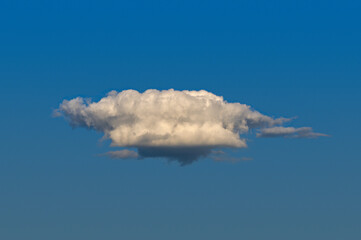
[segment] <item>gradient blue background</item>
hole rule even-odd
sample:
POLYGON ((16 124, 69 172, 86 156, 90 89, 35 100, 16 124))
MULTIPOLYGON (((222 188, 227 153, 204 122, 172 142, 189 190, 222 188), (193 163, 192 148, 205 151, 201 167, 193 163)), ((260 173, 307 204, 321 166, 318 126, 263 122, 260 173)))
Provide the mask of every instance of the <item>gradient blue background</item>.
POLYGON ((280 240, 329 239, 361 240, 361 140, 361 90, 361 3, 357 1, 285 1, 62 1, 9 1, 0 3, 0 108, 1 112, 0 165, 0 239, 56 239, 176 239, 275 239, 280 240), (330 134, 330 138, 308 139, 259 139, 249 142, 249 148, 229 153, 235 157, 251 157, 255 160, 235 163, 213 161, 207 158, 184 168, 158 160, 131 161, 111 160, 97 155, 109 151, 108 142, 99 142, 101 134, 82 129, 73 129, 61 118, 52 118, 51 113, 62 100, 79 96, 90 97, 97 101, 110 90, 121 90, 130 88, 143 91, 149 88, 162 89, 206 89, 230 101, 245 103, 268 115, 289 117, 298 116, 293 126, 312 126, 315 131, 330 134))

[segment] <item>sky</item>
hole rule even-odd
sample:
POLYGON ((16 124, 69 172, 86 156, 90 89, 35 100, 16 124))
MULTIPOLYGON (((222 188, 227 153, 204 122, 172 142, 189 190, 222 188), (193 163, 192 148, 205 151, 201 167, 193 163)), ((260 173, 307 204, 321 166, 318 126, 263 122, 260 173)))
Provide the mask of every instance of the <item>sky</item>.
MULTIPOLYGON (((361 239, 361 158, 360 138, 361 106, 361 4, 355 1, 81 1, 14 1, 0 4, 0 100, 2 135, 0 142, 0 239, 130 239, 296 239, 361 239), (206 91, 224 99, 225 105, 234 103, 247 104, 251 109, 273 119, 284 117, 293 120, 284 127, 300 128, 311 127, 314 132, 328 135, 315 138, 281 138, 257 137, 263 130, 257 129, 244 136, 248 147, 211 149, 215 155, 208 155, 184 166, 178 161, 169 161, 165 158, 137 158, 137 152, 132 152, 133 159, 119 159, 111 154, 127 145, 110 146, 123 138, 103 138, 110 131, 97 125, 70 126, 72 118, 54 116, 63 103, 79 97, 97 103, 114 90, 118 94, 131 88, 143 95, 147 90, 206 91)), ((130 150, 137 150, 139 141, 130 150)))

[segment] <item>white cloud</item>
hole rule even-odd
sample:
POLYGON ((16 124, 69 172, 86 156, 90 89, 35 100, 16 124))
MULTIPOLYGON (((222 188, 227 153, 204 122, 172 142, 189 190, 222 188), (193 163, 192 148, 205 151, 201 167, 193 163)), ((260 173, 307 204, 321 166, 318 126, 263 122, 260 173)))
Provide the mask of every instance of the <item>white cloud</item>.
MULTIPOLYGON (((246 140, 240 137, 251 129, 262 129, 258 136, 266 136, 273 126, 279 126, 291 119, 283 118, 274 118, 260 113, 252 109, 248 105, 237 103, 228 103, 221 96, 217 96, 204 90, 198 91, 177 91, 172 89, 160 91, 151 89, 143 93, 133 90, 127 90, 120 92, 113 91, 96 103, 79 97, 69 100, 64 100, 57 109, 57 113, 64 116, 73 127, 83 127, 102 132, 112 141, 111 145, 119 147, 134 147, 138 149, 138 154, 142 157, 164 157, 177 160, 184 164, 190 163, 200 157, 209 155, 213 149, 223 147, 238 148, 247 147, 246 140)), ((298 135, 302 137, 302 131, 298 131, 298 135)))

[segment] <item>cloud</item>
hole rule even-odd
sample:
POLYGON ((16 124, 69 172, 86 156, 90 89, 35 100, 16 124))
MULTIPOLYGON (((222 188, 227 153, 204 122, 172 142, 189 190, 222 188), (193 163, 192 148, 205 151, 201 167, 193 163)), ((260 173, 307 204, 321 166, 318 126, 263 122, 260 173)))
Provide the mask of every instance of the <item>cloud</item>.
POLYGON ((279 126, 277 127, 265 128, 261 129, 259 133, 257 133, 257 137, 279 137, 300 138, 315 138, 323 136, 328 136, 328 135, 320 133, 314 133, 311 127, 302 127, 298 128, 290 127, 285 127, 279 126))
MULTIPOLYGON (((246 139, 241 137, 255 129, 260 129, 258 136, 262 137, 267 135, 272 136, 269 132, 278 127, 280 132, 283 124, 291 120, 286 118, 275 118, 262 114, 245 104, 227 102, 221 97, 204 90, 196 91, 177 91, 172 89, 160 91, 151 89, 141 93, 134 90, 127 90, 120 92, 112 91, 106 96, 97 102, 79 97, 69 100, 64 100, 55 112, 56 115, 64 116, 73 127, 82 127, 95 130, 104 133, 104 137, 111 140, 111 146, 117 147, 136 148, 140 158, 160 157, 178 161, 183 165, 191 163, 199 158, 208 156, 214 149, 225 148, 247 148, 246 139)), ((316 134, 306 130, 295 133, 299 137, 316 134)), ((122 153, 109 153, 111 157, 127 155, 123 149, 122 153)))
POLYGON ((109 156, 110 158, 117 159, 134 159, 139 158, 139 156, 137 152, 125 149, 124 150, 112 151, 107 152, 105 155, 109 156))
POLYGON ((191 163, 202 157, 205 157, 211 153, 212 146, 183 146, 179 146, 147 147, 138 147, 138 152, 142 157, 147 158, 161 157, 166 158, 169 160, 175 160, 179 161, 181 165, 186 165, 191 163))
POLYGON ((220 150, 212 150, 211 155, 210 153, 210 158, 214 160, 215 161, 223 161, 235 163, 241 161, 250 161, 254 159, 250 157, 232 157, 226 154, 224 151, 220 150))

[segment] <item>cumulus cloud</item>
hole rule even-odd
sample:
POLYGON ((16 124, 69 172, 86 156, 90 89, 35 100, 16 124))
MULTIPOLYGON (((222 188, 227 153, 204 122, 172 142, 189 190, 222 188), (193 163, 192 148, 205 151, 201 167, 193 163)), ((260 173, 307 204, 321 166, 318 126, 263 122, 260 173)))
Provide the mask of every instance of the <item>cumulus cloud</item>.
POLYGON ((320 133, 315 133, 311 127, 302 127, 298 128, 290 127, 285 127, 279 126, 277 127, 265 128, 261 129, 259 133, 257 133, 257 137, 280 137, 301 138, 316 138, 322 136, 328 136, 328 135, 320 133))
MULTIPOLYGON (((56 111, 57 114, 65 117, 73 127, 82 127, 95 130, 104 133, 104 137, 111 139, 111 147, 137 148, 139 157, 145 158, 150 157, 161 157, 179 161, 182 165, 191 163, 199 158, 211 154, 213 149, 222 148, 247 148, 246 139, 241 137, 250 132, 251 129, 260 129, 259 137, 271 137, 272 131, 279 132, 285 131, 282 125, 291 120, 286 118, 275 118, 262 114, 245 104, 227 102, 221 97, 204 90, 196 91, 177 91, 172 89, 160 91, 151 89, 141 93, 134 90, 127 90, 120 92, 112 91, 98 102, 92 102, 91 100, 78 97, 71 100, 64 100, 56 111)), ((300 128, 293 131, 293 135, 298 137, 323 136, 322 134, 313 133, 311 128, 300 128)), ((111 157, 128 158, 134 158, 135 156, 123 151, 110 153, 111 157)), ((279 136, 283 135, 274 133, 273 136, 279 136)), ((283 133, 285 137, 291 135, 283 133)))

